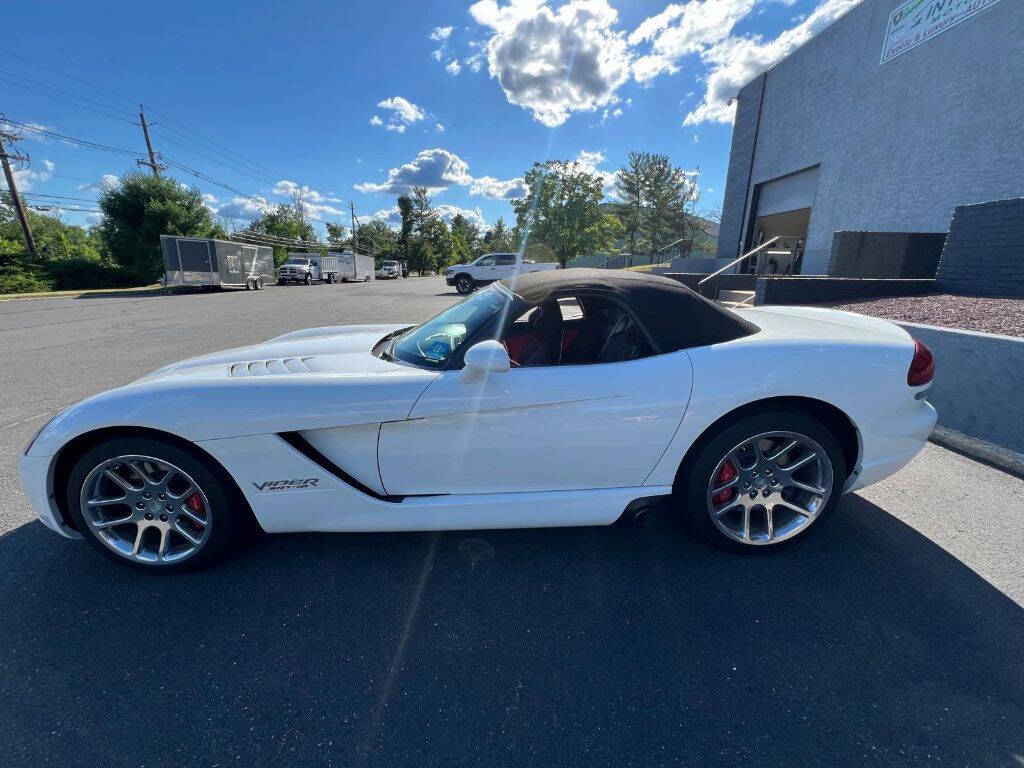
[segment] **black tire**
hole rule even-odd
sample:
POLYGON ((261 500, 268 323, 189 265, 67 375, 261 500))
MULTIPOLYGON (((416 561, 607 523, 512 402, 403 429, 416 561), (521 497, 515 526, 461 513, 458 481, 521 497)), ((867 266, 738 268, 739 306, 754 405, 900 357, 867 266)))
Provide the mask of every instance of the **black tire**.
POLYGON ((252 527, 252 518, 244 499, 225 472, 205 455, 158 439, 128 437, 108 440, 87 451, 76 463, 71 472, 65 489, 67 508, 77 529, 87 541, 105 556, 124 566, 150 573, 177 573, 206 567, 219 559, 247 528, 252 527), (115 552, 103 542, 84 520, 81 504, 82 486, 91 472, 105 461, 117 457, 131 455, 152 457, 176 466, 190 475, 206 497, 210 507, 211 526, 208 537, 202 547, 185 559, 171 563, 154 562, 143 563, 115 552))
POLYGON ((257 278, 255 282, 255 290, 259 291, 263 289, 264 287, 264 282, 262 278, 257 278))
POLYGON ((250 291, 255 290, 254 282, 252 279, 248 279, 245 285, 245 289, 246 291, 250 291))
POLYGON ((308 286, 312 284, 312 278, 310 274, 306 273, 304 280, 304 284, 308 286))
MULTIPOLYGON (((774 409, 768 412, 741 417, 723 425, 696 446, 696 453, 681 466, 674 488, 674 501, 690 528, 698 532, 712 544, 728 551, 746 554, 759 554, 777 550, 802 539, 815 530, 829 517, 839 500, 846 481, 845 458, 839 442, 829 429, 809 414, 796 409, 774 409), (827 456, 831 471, 829 494, 824 505, 817 507, 815 516, 788 537, 780 540, 757 543, 741 541, 723 532, 713 520, 708 488, 713 476, 732 449, 755 436, 772 432, 784 432, 805 436, 817 444, 827 456)), ((737 486, 737 496, 744 495, 737 486)), ((762 519, 767 521, 767 511, 762 519)))
POLYGON ((277 285, 282 286, 286 285, 286 281, 282 279, 278 279, 277 281, 277 285))
POLYGON ((332 273, 328 273, 326 280, 327 284, 333 284, 335 281, 334 274, 332 273))
POLYGON ((472 278, 467 275, 459 275, 455 280, 455 288, 460 295, 468 295, 472 292, 474 287, 472 278))

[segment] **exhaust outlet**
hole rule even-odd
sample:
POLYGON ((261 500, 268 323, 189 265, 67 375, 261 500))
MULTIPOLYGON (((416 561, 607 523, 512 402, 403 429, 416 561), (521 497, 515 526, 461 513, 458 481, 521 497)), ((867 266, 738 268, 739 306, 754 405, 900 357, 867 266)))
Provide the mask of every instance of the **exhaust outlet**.
POLYGON ((641 527, 649 527, 655 522, 657 514, 657 508, 652 505, 644 505, 633 511, 632 517, 634 525, 641 527))

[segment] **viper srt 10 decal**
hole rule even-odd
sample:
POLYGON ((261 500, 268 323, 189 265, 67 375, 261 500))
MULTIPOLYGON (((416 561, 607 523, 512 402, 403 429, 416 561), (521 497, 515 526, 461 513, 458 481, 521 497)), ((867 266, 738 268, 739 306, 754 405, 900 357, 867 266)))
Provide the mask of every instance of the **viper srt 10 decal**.
POLYGON ((265 481, 262 483, 251 483, 258 491, 270 491, 293 490, 318 487, 319 478, 309 478, 305 479, 278 480, 270 481, 265 481))

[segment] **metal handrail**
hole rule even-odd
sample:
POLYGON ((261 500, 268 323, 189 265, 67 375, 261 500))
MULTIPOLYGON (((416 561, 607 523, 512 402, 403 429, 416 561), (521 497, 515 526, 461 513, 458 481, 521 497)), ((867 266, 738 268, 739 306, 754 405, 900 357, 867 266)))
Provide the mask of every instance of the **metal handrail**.
POLYGON ((730 269, 759 251, 771 245, 783 237, 781 236, 776 236, 756 247, 750 251, 744 254, 715 272, 698 281, 697 285, 699 286, 730 269))

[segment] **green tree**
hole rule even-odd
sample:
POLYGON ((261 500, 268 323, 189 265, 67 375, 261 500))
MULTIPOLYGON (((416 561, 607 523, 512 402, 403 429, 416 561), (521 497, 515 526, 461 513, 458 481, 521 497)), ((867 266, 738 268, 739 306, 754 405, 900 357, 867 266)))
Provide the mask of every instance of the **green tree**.
POLYGON ((450 224, 450 230, 453 238, 457 238, 465 244, 465 251, 464 256, 467 257, 480 248, 480 230, 479 226, 468 219, 465 215, 460 212, 453 217, 450 224))
POLYGON ((644 207, 646 203, 645 188, 645 175, 644 171, 649 154, 642 152, 629 152, 627 165, 621 168, 616 182, 618 194, 622 201, 619 207, 619 217, 623 227, 629 253, 634 256, 640 252, 644 223, 644 207))
POLYGON ((350 245, 350 241, 347 228, 343 225, 326 222, 325 226, 327 234, 327 241, 331 247, 344 246, 350 245))
POLYGON ((499 217, 492 228, 485 233, 482 238, 483 251, 488 253, 499 252, 514 252, 518 251, 519 247, 518 239, 513 231, 507 227, 502 217, 499 217))
POLYGON ((620 169, 617 186, 622 202, 618 209, 630 254, 635 255, 646 249, 651 263, 669 245, 676 243, 678 249, 687 252, 691 248, 696 232, 695 218, 693 209, 699 195, 697 180, 699 170, 691 175, 671 163, 668 156, 643 152, 630 152, 627 165, 620 169))
POLYGON ((425 225, 436 217, 428 191, 426 187, 419 186, 412 188, 412 218, 415 231, 420 232, 425 225))
POLYGON ((610 247, 623 229, 615 216, 604 213, 600 207, 603 196, 602 180, 586 172, 576 162, 549 161, 544 163, 536 163, 525 175, 524 179, 528 192, 525 198, 511 201, 517 220, 516 228, 524 234, 526 247, 536 243, 546 246, 563 267, 568 261, 581 255, 603 251, 610 247))
POLYGON ((399 250, 407 257, 408 255, 409 242, 414 230, 415 222, 413 211, 413 201, 410 195, 405 194, 397 197, 397 205, 401 219, 401 226, 398 237, 399 250))
POLYGON ((378 265, 384 259, 396 258, 399 252, 398 237, 394 230, 381 220, 372 220, 367 223, 358 227, 357 244, 360 252, 373 253, 378 265))
POLYGON ((209 209, 204 205, 199 190, 195 188, 185 189, 172 179, 134 172, 129 172, 117 184, 106 187, 99 194, 99 205, 103 217, 98 229, 99 235, 112 260, 121 267, 128 279, 138 284, 152 283, 165 272, 158 239, 161 234, 198 237, 210 237, 216 232, 209 209))
POLYGON ((452 235, 447 224, 439 218, 431 217, 424 222, 420 229, 419 238, 427 243, 430 256, 427 262, 427 268, 440 273, 449 265, 454 263, 454 245, 452 235))
MULTIPOLYGON (((308 243, 319 243, 320 239, 312 223, 307 219, 300 203, 281 203, 272 209, 266 211, 243 230, 243 233, 253 235, 264 235, 295 242, 294 250, 306 251, 313 247, 308 243)), ((282 245, 273 246, 275 264, 279 265, 286 260, 289 247, 282 245)))

